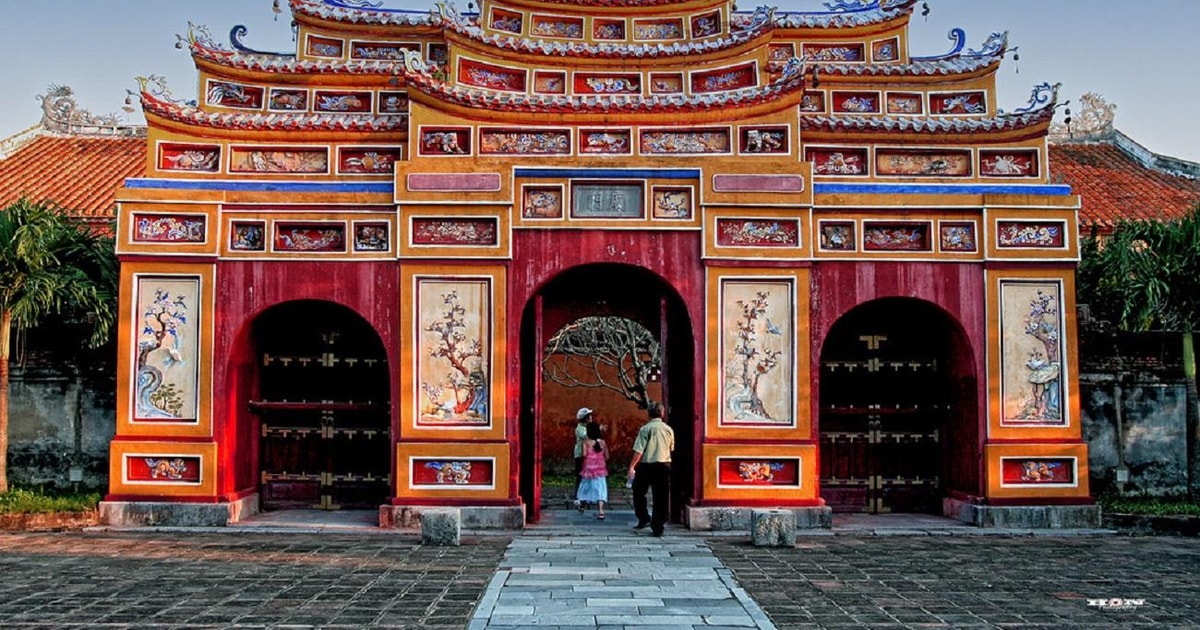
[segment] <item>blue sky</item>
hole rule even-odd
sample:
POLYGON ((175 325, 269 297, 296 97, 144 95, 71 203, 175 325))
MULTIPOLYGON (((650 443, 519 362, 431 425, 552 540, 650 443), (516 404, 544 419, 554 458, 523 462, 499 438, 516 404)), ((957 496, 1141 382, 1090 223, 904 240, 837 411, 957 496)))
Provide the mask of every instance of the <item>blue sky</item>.
MULTIPOLYGON (((999 75, 1000 107, 1011 110, 1026 104, 1032 86, 1042 82, 1063 82, 1063 98, 1075 100, 1085 92, 1097 92, 1118 106, 1116 126, 1152 151, 1200 162, 1200 117, 1194 113, 1200 92, 1194 45, 1200 20, 1200 1, 1183 0, 928 0, 931 10, 927 20, 916 14, 910 36, 913 54, 938 54, 950 48, 946 33, 955 26, 966 29, 969 47, 978 47, 991 31, 1010 31, 1010 44, 1019 47, 1020 63, 1008 60, 999 75)), ((117 113, 136 123, 141 116, 121 113, 126 89, 135 87, 136 75, 163 74, 177 97, 195 98, 197 78, 187 53, 174 47, 176 33, 185 33, 188 20, 209 26, 215 38, 224 42, 232 25, 243 24, 250 28, 245 43, 261 50, 293 51, 287 13, 275 21, 269 0, 0 0, 0 41, 4 42, 10 61, 0 67, 4 98, 0 99, 0 140, 39 122, 41 109, 36 99, 51 83, 72 86, 81 105, 97 114, 117 113)), ((780 10, 820 10, 821 0, 777 0, 780 10)), ((427 9, 433 2, 388 0, 388 5, 427 9)), ((744 0, 740 8, 747 9, 757 1, 744 0)))

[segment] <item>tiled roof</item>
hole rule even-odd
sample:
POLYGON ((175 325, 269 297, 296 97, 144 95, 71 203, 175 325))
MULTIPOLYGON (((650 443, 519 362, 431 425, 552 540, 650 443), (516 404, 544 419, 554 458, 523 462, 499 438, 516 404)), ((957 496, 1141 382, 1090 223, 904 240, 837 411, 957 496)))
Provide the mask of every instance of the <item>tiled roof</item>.
POLYGON ((0 207, 5 207, 25 196, 38 203, 49 202, 73 214, 97 218, 114 216, 115 191, 128 177, 143 177, 146 173, 146 139, 142 137, 118 137, 63 135, 45 134, 33 138, 0 160, 0 207))
POLYGON ((1095 225, 1102 230, 1113 226, 1119 219, 1177 219, 1200 200, 1200 180, 1191 179, 1144 166, 1110 141, 1073 144, 1051 144, 1050 149, 1050 168, 1052 180, 1069 184, 1081 198, 1080 223, 1084 225, 1095 225))
POLYGON ((1049 121, 1054 112, 1052 106, 1024 113, 986 118, 973 118, 870 116, 848 114, 800 116, 801 130, 822 131, 871 132, 960 133, 982 133, 1025 128, 1049 121))

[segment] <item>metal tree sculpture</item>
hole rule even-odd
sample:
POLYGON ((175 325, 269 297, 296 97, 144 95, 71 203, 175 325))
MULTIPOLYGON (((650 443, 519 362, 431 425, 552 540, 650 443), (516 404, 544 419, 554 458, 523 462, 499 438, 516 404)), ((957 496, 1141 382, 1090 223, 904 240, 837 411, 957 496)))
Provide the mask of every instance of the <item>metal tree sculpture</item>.
POLYGON ((646 409, 649 401, 647 385, 660 367, 660 345, 649 330, 636 322, 625 318, 612 316, 593 316, 579 319, 557 331, 548 342, 542 364, 544 378, 565 387, 578 387, 606 389, 616 392, 642 409, 646 409))

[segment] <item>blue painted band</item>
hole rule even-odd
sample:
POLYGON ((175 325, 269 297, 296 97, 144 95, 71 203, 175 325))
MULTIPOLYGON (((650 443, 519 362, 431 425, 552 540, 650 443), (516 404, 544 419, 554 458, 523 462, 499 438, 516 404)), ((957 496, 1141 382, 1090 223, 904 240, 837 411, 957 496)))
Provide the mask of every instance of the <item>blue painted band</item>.
POLYGON ((997 184, 897 184, 875 183, 844 183, 818 182, 813 184, 814 193, 819 194, 1023 194, 1064 196, 1072 194, 1071 187, 1067 185, 1019 185, 997 184))
POLYGON ((612 169, 578 168, 515 168, 514 173, 516 177, 537 178, 568 178, 613 179, 653 178, 660 179, 698 179, 701 174, 700 169, 612 169))
POLYGON ((383 193, 391 195, 395 192, 393 182, 373 182, 347 183, 296 181, 265 182, 259 181, 197 180, 160 179, 154 178, 130 178, 125 180, 125 187, 133 189, 201 190, 272 192, 311 192, 334 193, 383 193))

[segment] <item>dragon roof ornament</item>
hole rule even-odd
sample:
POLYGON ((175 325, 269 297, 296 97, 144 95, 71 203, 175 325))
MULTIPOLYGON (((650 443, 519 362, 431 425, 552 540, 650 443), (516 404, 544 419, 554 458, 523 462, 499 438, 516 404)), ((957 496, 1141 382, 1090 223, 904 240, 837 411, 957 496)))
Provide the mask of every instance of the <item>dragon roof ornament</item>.
MULTIPOLYGON (((911 56, 911 62, 927 62, 944 61, 964 57, 989 58, 1001 56, 1009 51, 1008 44, 1008 32, 993 32, 978 50, 968 49, 963 52, 966 47, 966 34, 964 29, 956 27, 950 30, 946 36, 954 43, 952 49, 945 53, 928 56, 911 56)), ((1010 49, 1015 52, 1017 48, 1010 49)))
POLYGON ((1000 116, 1009 115, 1020 115, 1029 113, 1039 109, 1052 111, 1057 107, 1058 93, 1062 83, 1051 84, 1046 82, 1033 87, 1028 103, 1023 107, 1016 110, 1011 114, 1006 114, 1002 109, 999 113, 1000 116))
POLYGON ((249 48, 242 43, 242 38, 247 35, 249 31, 247 27, 243 25, 236 25, 231 29, 229 37, 233 48, 242 53, 277 56, 282 57, 296 57, 296 53, 282 53, 261 51, 249 48))

